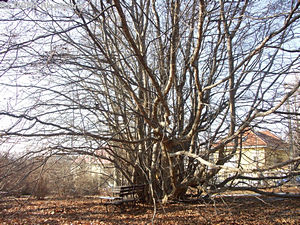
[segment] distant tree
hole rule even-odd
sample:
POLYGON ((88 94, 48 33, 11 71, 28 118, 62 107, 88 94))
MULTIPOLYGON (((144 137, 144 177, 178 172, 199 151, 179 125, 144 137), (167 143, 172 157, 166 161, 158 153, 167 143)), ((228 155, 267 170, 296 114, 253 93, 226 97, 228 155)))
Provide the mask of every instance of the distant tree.
POLYGON ((32 158, 25 154, 20 157, 13 156, 13 155, 7 152, 0 155, 0 195, 16 195, 18 196, 22 194, 37 194, 41 198, 45 196, 46 190, 41 190, 41 188, 43 181, 39 175, 40 168, 44 165, 45 161, 40 158, 41 157, 32 158), (32 178, 32 174, 38 175, 32 178))
MULTIPOLYGON (((288 130, 287 133, 287 138, 290 145, 290 157, 293 158, 300 156, 300 102, 300 98, 299 100, 300 94, 300 89, 298 89, 291 98, 289 98, 287 102, 285 104, 285 111, 281 112, 278 112, 282 115, 281 116, 285 118, 288 130)), ((289 91, 293 86, 294 85, 290 82, 285 85, 286 89, 286 91, 289 91)), ((300 163, 296 162, 294 168, 291 169, 295 170, 293 169, 298 169, 300 163)), ((294 81, 299 83, 299 79, 295 73, 295 77, 294 81)))

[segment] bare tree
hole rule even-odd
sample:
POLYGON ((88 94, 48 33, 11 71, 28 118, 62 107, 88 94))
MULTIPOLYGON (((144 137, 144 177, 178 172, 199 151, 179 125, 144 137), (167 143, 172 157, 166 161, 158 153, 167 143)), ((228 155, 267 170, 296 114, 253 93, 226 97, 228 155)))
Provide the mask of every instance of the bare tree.
POLYGON ((204 1, 155 1, 149 0, 129 1, 71 1, 54 2, 38 1, 33 7, 18 9, 0 9, 7 14, 2 20, 6 22, 5 31, 1 33, 1 92, 10 93, 6 103, 1 105, 0 120, 6 122, 1 129, 1 136, 32 138, 40 143, 39 152, 84 154, 109 160, 129 183, 146 183, 150 186, 148 199, 162 198, 166 201, 183 197, 190 187, 214 191, 225 190, 233 179, 243 175, 243 169, 239 167, 229 167, 225 165, 238 151, 241 134, 248 128, 270 123, 272 116, 299 87, 299 81, 285 95, 283 86, 285 77, 299 64, 299 1, 272 1, 265 3, 258 1, 204 1), (217 184, 212 182, 222 169, 236 172, 235 176, 217 184), (224 146, 233 142, 233 147, 229 152, 224 146), (105 156, 96 154, 100 150, 106 152, 105 156), (215 163, 210 160, 212 156, 217 156, 215 163))
MULTIPOLYGON (((300 154, 300 134, 299 115, 300 117, 299 108, 300 108, 299 101, 299 93, 300 95, 299 89, 297 90, 291 98, 289 98, 285 104, 285 111, 282 111, 278 112, 281 116, 281 117, 285 118, 287 130, 287 140, 289 144, 289 148, 290 156, 291 159, 298 157, 300 154)), ((299 78, 297 76, 297 71, 296 70, 295 74, 294 79, 290 79, 290 81, 285 85, 288 92, 293 86, 292 82, 299 82, 299 78)), ((291 165, 291 170, 298 170, 299 165, 300 165, 299 161, 291 165)))

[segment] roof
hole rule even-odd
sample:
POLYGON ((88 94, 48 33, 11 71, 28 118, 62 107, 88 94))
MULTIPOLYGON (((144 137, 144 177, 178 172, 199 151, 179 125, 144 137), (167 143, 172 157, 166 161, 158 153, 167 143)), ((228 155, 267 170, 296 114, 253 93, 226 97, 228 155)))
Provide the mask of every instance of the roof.
MULTIPOLYGON (((269 131, 255 131, 249 130, 244 133, 243 132, 242 141, 242 146, 245 147, 259 147, 257 146, 264 147, 268 147, 274 149, 283 149, 287 147, 287 144, 280 138, 274 134, 269 131)), ((227 144, 227 147, 233 147, 234 144, 235 143, 231 142, 227 144)))

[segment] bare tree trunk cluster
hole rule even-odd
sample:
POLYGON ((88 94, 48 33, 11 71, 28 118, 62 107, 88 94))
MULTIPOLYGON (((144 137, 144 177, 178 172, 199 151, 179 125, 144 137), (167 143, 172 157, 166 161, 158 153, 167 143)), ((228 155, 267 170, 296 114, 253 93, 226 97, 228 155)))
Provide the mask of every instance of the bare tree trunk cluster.
POLYGON ((1 93, 7 93, 6 104, 1 104, 0 121, 6 121, 0 129, 0 137, 29 139, 35 141, 38 151, 54 154, 66 154, 87 155, 110 162, 128 183, 150 185, 147 201, 154 199, 170 200, 183 198, 190 187, 205 191, 223 189, 244 173, 241 165, 227 166, 241 151, 240 139, 249 128, 266 128, 276 120, 276 112, 300 87, 299 81, 284 94, 284 80, 299 67, 299 52, 297 32, 300 28, 299 1, 274 1, 266 4, 259 1, 208 1, 204 0, 186 1, 175 0, 165 1, 146 0, 130 1, 64 1, 66 11, 62 11, 40 5, 33 9, 1 9, 6 15, 3 19, 7 33, 1 31, 0 54, 1 65, 0 76, 1 93), (216 183, 216 178, 223 169, 235 174, 226 179, 216 183), (230 143, 234 143, 230 151, 225 147, 230 143), (10 24, 15 25, 17 30, 10 29, 10 24))

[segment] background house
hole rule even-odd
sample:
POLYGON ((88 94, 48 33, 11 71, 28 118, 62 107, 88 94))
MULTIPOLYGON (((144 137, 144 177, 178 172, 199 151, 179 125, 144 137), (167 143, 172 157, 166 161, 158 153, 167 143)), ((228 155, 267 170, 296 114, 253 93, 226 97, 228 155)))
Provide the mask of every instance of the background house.
MULTIPOLYGON (((238 167, 242 169, 247 171, 263 169, 268 168, 272 166, 285 161, 289 159, 289 145, 280 138, 274 134, 269 131, 260 131, 248 130, 239 138, 237 151, 233 155, 230 161, 225 164, 225 166, 234 167, 238 167)), ((279 169, 268 170, 267 172, 244 173, 245 176, 257 177, 271 175, 276 175, 284 173, 289 168, 283 168, 279 169)), ((230 176, 234 175, 233 172, 223 170, 218 177, 218 181, 223 180, 230 176)), ((234 143, 230 141, 225 147, 225 154, 231 154, 234 147, 234 143)), ((251 184, 255 184, 259 185, 261 182, 253 181, 245 181, 246 183, 251 184)))
MULTIPOLYGON (((250 130, 245 132, 239 140, 239 144, 238 148, 240 151, 234 156, 232 161, 236 164, 238 161, 239 157, 241 157, 240 164, 243 169, 260 169, 272 166, 272 165, 288 160, 289 156, 288 145, 281 139, 274 134, 269 131, 256 131, 250 130)), ((226 150, 229 150, 233 148, 233 144, 232 142, 226 145, 226 150)))

